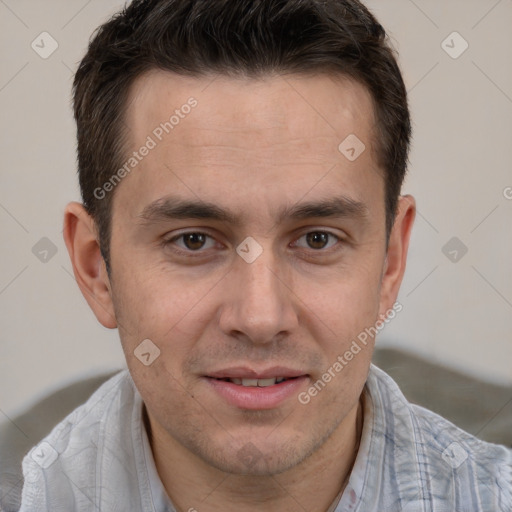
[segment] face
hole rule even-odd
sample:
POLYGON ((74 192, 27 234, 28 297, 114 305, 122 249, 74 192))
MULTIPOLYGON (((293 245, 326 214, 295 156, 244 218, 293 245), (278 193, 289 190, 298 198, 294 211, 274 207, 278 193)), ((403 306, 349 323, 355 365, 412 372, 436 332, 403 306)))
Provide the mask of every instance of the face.
POLYGON ((132 87, 126 121, 133 150, 138 151, 137 163, 116 187, 112 210, 111 264, 111 299, 129 369, 145 403, 154 434, 213 467, 233 473, 275 474, 294 467, 322 446, 326 439, 341 429, 356 406, 367 376, 372 350, 371 340, 313 396, 307 392, 350 347, 354 339, 394 304, 397 283, 387 276, 383 172, 376 165, 373 137, 374 121, 371 97, 360 84, 327 76, 269 77, 263 80, 223 78, 186 78, 159 71, 142 76, 132 87), (337 148, 352 133, 367 147, 354 161, 337 148), (161 128, 175 114, 171 127, 161 128), (138 148, 155 144, 147 152, 138 148))

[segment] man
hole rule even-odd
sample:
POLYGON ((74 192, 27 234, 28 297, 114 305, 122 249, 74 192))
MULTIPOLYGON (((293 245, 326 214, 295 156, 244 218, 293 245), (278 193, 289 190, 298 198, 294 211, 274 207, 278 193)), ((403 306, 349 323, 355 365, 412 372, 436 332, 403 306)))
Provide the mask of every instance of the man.
POLYGON ((389 377, 370 363, 376 333, 402 308, 397 300, 415 213, 414 198, 399 195, 406 168, 411 128, 404 84, 382 27, 358 0, 218 0, 137 0, 101 27, 95 35, 74 79, 74 105, 78 131, 79 178, 84 204, 70 203, 65 211, 64 236, 78 284, 101 325, 118 329, 128 368, 108 381, 25 457, 21 510, 248 511, 510 511, 512 507, 512 453, 504 447, 481 442, 433 413, 409 404, 389 377))

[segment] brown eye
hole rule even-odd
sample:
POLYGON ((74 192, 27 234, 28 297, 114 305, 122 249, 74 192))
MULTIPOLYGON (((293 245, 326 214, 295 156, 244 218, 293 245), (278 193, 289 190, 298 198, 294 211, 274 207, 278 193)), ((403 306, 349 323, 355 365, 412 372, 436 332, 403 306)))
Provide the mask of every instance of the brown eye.
POLYGON ((306 235, 308 244, 311 248, 316 249, 322 249, 328 244, 329 234, 322 232, 313 232, 306 235))
POLYGON ((312 249, 318 251, 325 249, 329 249, 342 240, 339 237, 332 233, 323 231, 314 231, 306 234, 299 238, 295 245, 302 248, 307 248, 312 249), (306 245, 299 243, 299 241, 305 239, 306 241, 306 245), (330 238, 332 241, 331 243, 330 238))
POLYGON ((197 250, 202 248, 205 242, 206 238, 205 234, 197 233, 189 233, 182 236, 183 240, 186 247, 191 250, 197 250))
POLYGON ((164 246, 175 246, 183 252, 188 252, 190 253, 195 252, 202 253, 215 246, 215 240, 210 236, 204 233, 198 232, 188 232, 176 236, 171 239, 164 241, 164 246))

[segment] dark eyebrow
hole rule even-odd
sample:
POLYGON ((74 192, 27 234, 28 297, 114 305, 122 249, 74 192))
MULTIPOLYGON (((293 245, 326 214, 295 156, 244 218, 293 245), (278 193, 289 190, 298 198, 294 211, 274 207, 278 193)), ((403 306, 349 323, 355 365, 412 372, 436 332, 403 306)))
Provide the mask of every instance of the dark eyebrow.
MULTIPOLYGON (((172 196, 168 196, 155 201, 144 208, 139 217, 146 223, 177 219, 203 219, 216 220, 238 226, 242 224, 242 219, 232 212, 212 203, 199 200, 186 200, 172 196)), ((311 218, 358 218, 365 219, 368 215, 368 209, 365 204, 345 196, 328 199, 302 203, 286 207, 280 209, 277 215, 277 222, 280 223, 286 220, 301 220, 311 218)))
POLYGON ((281 210, 278 216, 278 221, 281 222, 288 218, 298 220, 313 218, 366 218, 369 212, 367 206, 363 203, 345 196, 341 196, 323 200, 302 203, 288 207, 281 210))
POLYGON ((230 212, 214 204, 200 200, 191 201, 172 196, 168 196, 157 200, 145 207, 139 216, 143 221, 150 222, 155 222, 176 219, 208 219, 221 221, 235 225, 240 223, 239 219, 230 212))

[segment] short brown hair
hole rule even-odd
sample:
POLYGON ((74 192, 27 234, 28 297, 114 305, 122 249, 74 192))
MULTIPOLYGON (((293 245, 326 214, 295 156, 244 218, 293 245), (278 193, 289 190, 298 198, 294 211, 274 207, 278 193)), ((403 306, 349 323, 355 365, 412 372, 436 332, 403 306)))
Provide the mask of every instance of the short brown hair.
POLYGON ((79 182, 84 206, 96 223, 101 252, 110 273, 111 208, 114 191, 99 200, 95 193, 121 166, 127 152, 127 131, 123 125, 129 88, 137 77, 152 69, 161 69, 184 75, 200 77, 210 73, 256 77, 272 73, 307 73, 334 72, 356 80, 368 89, 373 99, 376 118, 376 158, 385 173, 386 230, 388 237, 394 221, 398 199, 407 167, 411 128, 406 89, 394 53, 383 28, 365 6, 357 0, 136 0, 97 29, 74 77, 74 113, 77 125, 77 142, 79 182))

